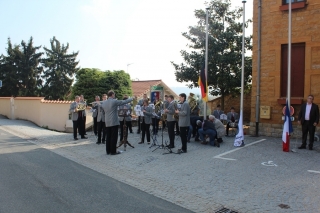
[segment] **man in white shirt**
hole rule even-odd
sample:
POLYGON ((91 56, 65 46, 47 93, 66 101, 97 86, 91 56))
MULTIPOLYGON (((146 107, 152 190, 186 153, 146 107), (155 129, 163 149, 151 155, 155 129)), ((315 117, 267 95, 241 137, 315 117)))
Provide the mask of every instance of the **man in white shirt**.
POLYGON ((309 95, 307 99, 307 103, 302 104, 299 114, 298 119, 298 123, 302 125, 302 145, 298 148, 301 149, 306 149, 306 143, 308 132, 309 134, 309 150, 313 150, 313 146, 315 130, 316 127, 319 122, 319 110, 318 105, 317 105, 313 103, 314 97, 313 95, 309 95))

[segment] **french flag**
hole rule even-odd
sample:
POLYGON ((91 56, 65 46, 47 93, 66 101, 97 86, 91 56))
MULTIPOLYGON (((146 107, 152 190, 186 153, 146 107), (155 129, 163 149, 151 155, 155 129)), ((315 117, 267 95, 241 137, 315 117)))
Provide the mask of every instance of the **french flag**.
POLYGON ((285 115, 285 119, 283 129, 282 139, 283 143, 283 151, 285 152, 289 152, 290 138, 290 133, 294 132, 293 131, 292 122, 290 117, 290 113, 288 105, 288 100, 286 103, 285 115))

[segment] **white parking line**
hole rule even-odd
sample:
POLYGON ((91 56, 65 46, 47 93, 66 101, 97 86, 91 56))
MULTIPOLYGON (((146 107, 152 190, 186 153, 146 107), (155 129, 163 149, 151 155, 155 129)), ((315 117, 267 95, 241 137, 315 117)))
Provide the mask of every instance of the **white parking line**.
POLYGON ((316 173, 320 174, 320 171, 310 170, 306 170, 311 173, 316 173))
POLYGON ((243 147, 236 148, 232 150, 222 153, 213 157, 214 158, 216 158, 228 160, 235 160, 237 159, 227 158, 222 158, 222 156, 226 155, 231 153, 242 149, 247 147, 261 142, 266 140, 267 139, 263 139, 256 141, 249 144, 247 144, 243 147))

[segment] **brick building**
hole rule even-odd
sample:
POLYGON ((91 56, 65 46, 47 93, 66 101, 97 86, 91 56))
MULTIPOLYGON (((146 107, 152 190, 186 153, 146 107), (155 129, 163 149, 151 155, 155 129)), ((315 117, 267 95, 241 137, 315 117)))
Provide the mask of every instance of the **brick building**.
MULTIPOLYGON (((287 91, 287 74, 288 40, 288 4, 289 0, 254 0, 253 25, 253 82, 251 104, 250 134, 255 134, 256 114, 257 81, 258 71, 260 68, 260 106, 270 106, 270 119, 259 119, 259 135, 278 136, 282 135, 282 110, 285 104, 285 100, 287 91), (259 3, 261 3, 261 40, 260 38, 261 50, 260 65, 258 65, 258 55, 259 51, 258 42, 258 33, 259 3)), ((297 118, 301 105, 306 99, 309 94, 315 95, 314 103, 320 104, 320 0, 292 0, 292 42, 291 101, 291 105, 295 108, 294 119, 294 128, 297 124, 297 118)))

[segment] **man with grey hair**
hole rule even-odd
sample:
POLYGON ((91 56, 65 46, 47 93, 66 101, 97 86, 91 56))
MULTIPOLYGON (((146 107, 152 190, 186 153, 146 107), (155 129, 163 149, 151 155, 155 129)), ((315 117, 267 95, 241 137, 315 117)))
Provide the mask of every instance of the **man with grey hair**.
MULTIPOLYGON (((211 117, 213 120, 214 126, 217 133, 216 139, 217 137, 217 142, 219 143, 223 142, 222 138, 225 134, 225 128, 222 122, 214 116, 212 115, 214 117, 211 117)), ((210 116, 208 117, 210 118, 210 116)))
POLYGON ((216 143, 215 140, 217 135, 217 131, 216 130, 213 122, 214 118, 214 116, 213 115, 209 115, 209 120, 205 120, 202 124, 202 128, 198 130, 199 135, 201 140, 202 140, 201 144, 206 145, 209 143, 207 141, 206 143, 205 136, 208 135, 210 140, 210 142, 209 140, 210 145, 220 147, 219 143, 216 143))

